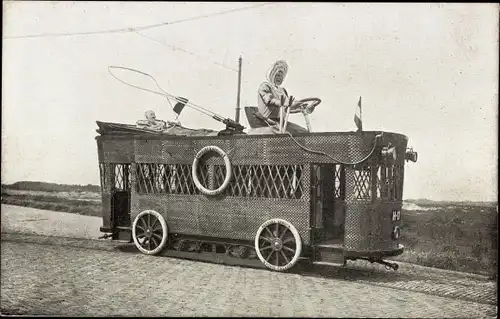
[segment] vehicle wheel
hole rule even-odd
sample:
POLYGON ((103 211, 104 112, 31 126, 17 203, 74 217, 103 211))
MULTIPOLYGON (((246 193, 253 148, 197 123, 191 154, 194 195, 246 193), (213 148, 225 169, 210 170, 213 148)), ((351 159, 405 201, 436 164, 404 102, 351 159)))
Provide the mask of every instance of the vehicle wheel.
POLYGON ((153 210, 145 210, 137 215, 133 222, 132 229, 132 237, 136 246, 142 253, 150 255, 158 254, 164 247, 167 241, 168 234, 168 230, 166 222, 162 215, 153 210))
POLYGON ((255 239, 255 249, 258 257, 267 268, 277 271, 284 271, 289 269, 295 265, 301 254, 302 244, 299 233, 292 224, 282 219, 271 219, 262 224, 257 231, 255 239))

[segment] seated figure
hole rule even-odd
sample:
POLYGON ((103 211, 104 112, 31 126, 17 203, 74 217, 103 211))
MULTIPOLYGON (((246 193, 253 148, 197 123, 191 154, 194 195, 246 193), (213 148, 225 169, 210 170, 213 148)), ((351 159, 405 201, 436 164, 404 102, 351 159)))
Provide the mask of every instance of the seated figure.
POLYGON ((149 110, 145 112, 145 114, 146 120, 138 120, 137 123, 136 123, 138 127, 159 131, 161 131, 167 128, 166 122, 165 121, 156 119, 156 116, 154 112, 155 111, 149 110))
MULTIPOLYGON (((293 97, 289 96, 285 88, 281 86, 288 71, 288 64, 283 60, 279 60, 273 64, 267 75, 267 81, 264 81, 260 86, 258 90, 258 112, 265 118, 275 122, 280 123, 280 110, 281 106, 285 106, 285 108, 294 106, 293 101, 293 97)), ((308 130, 296 124, 288 122, 285 130, 291 133, 303 133, 308 132, 308 130)), ((269 133, 269 127, 268 129, 265 128, 261 131, 268 131, 268 132, 261 132, 264 134, 269 133)), ((254 132, 248 132, 251 134, 258 134, 255 128, 254 132)))

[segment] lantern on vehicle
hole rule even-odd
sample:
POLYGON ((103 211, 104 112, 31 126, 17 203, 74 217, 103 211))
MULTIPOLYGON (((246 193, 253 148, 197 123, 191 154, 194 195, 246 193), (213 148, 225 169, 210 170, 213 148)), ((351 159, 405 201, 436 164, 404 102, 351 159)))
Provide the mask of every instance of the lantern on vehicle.
POLYGON ((397 226, 396 225, 393 229, 392 234, 392 239, 396 240, 400 238, 400 228, 397 226))
POLYGON ((406 161, 409 161, 416 162, 418 157, 418 153, 414 151, 413 152, 413 148, 410 148, 406 150, 405 157, 406 161))
POLYGON ((383 147, 381 153, 385 160, 392 161, 396 161, 397 157, 397 155, 396 148, 389 145, 390 146, 383 147))

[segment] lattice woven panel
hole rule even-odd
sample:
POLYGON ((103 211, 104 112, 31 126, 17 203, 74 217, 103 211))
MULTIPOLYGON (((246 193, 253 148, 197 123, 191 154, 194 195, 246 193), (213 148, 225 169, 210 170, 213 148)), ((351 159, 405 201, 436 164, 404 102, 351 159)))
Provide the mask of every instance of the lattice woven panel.
MULTIPOLYGON (((131 175, 130 164, 111 164, 110 167, 112 173, 113 171, 112 178, 112 184, 113 190, 120 191, 129 191, 130 187, 131 175)), ((105 186, 105 180, 103 184, 105 186)))
MULTIPOLYGON (((137 177, 136 186, 136 191, 140 193, 156 193, 177 194, 192 195, 200 193, 193 182, 192 175, 192 166, 185 164, 168 164, 146 163, 138 163, 136 170, 137 177)), ((207 170, 203 168, 199 169, 200 182, 205 182, 208 178, 207 170)))
POLYGON ((364 170, 354 170, 354 199, 359 200, 365 200, 371 198, 371 173, 369 169, 364 170))
MULTIPOLYGON (((289 199, 298 199, 302 198, 303 192, 303 184, 302 180, 303 172, 303 165, 241 165, 237 166, 233 166, 233 178, 226 191, 225 194, 229 196, 248 197, 284 198, 289 199)), ((216 185, 220 185, 224 178, 226 169, 222 166, 216 166, 215 173, 216 185)))
MULTIPOLYGON (((298 199, 302 198, 304 194, 303 175, 304 165, 232 165, 232 178, 224 193, 226 196, 298 199)), ((192 166, 185 164, 172 164, 138 163, 136 171, 137 176, 136 183, 136 191, 140 193, 158 193, 191 195, 202 194, 195 186, 192 176, 192 166)), ((199 165, 197 170, 200 183, 210 189, 218 188, 224 181, 226 174, 226 169, 224 165, 211 165, 199 165)))
POLYGON ((333 196, 333 199, 343 199, 344 197, 345 187, 343 187, 343 183, 345 176, 344 165, 340 164, 323 164, 319 165, 313 165, 313 173, 316 177, 312 186, 319 190, 320 190, 324 182, 325 177, 321 174, 320 170, 328 170, 327 175, 333 177, 333 186, 332 193, 325 194, 325 197, 330 198, 328 197, 333 196))
POLYGON ((402 200, 403 190, 404 169, 404 165, 381 165, 375 167, 376 174, 374 175, 376 186, 377 193, 375 198, 381 198, 387 200, 402 200))

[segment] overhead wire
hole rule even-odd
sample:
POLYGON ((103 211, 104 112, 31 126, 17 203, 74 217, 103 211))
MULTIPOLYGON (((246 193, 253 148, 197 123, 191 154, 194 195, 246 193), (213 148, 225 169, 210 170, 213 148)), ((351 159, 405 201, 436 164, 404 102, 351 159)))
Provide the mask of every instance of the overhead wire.
MULTIPOLYGON (((207 58, 202 56, 173 45, 167 43, 163 41, 149 36, 144 34, 137 31, 134 32, 139 35, 155 42, 166 46, 171 48, 175 51, 180 51, 199 58, 206 59, 208 60, 207 58)), ((238 70, 234 68, 232 68, 222 63, 217 62, 212 60, 209 60, 210 62, 214 64, 235 72, 238 72, 238 70)))
MULTIPOLYGON (((121 33, 129 33, 133 32, 141 36, 176 50, 195 56, 203 58, 204 57, 178 47, 169 44, 139 32, 146 30, 179 23, 197 20, 214 16, 252 9, 267 6, 274 5, 277 3, 264 3, 257 5, 223 11, 187 18, 159 23, 151 25, 136 27, 121 28, 96 31, 77 32, 67 33, 47 33, 13 36, 3 36, 4 40, 28 38, 53 37, 64 36, 89 35, 112 34, 121 33)), ((185 105, 197 110, 218 120, 224 120, 219 115, 211 111, 189 101, 186 102, 174 96, 169 94, 162 89, 154 77, 144 72, 129 68, 116 66, 109 66, 108 71, 114 78, 126 85, 166 97, 169 104, 172 108, 169 98, 175 99, 176 101, 185 103, 185 105), (161 92, 151 90, 128 83, 115 76, 110 70, 112 68, 120 68, 139 73, 149 77, 154 81, 157 87, 161 92)), ((234 72, 239 72, 239 71, 224 64, 212 60, 211 62, 234 72)))
POLYGON ((76 32, 60 33, 44 33, 27 35, 9 36, 5 36, 2 38, 8 40, 11 39, 33 38, 48 37, 70 36, 81 35, 98 35, 103 34, 124 33, 128 33, 147 30, 173 24, 197 20, 220 15, 241 11, 252 9, 265 6, 275 5, 277 3, 266 3, 240 8, 223 11, 197 16, 176 20, 171 21, 167 21, 155 24, 143 26, 122 28, 104 30, 96 31, 76 32))
POLYGON ((79 32, 77 33, 51 34, 44 34, 23 36, 5 37, 3 39, 26 38, 32 37, 51 36, 76 35, 88 35, 106 33, 112 33, 133 32, 143 37, 155 42, 171 48, 175 51, 179 51, 196 57, 208 60, 212 63, 219 66, 237 73, 238 70, 219 62, 208 59, 205 57, 176 46, 167 43, 161 40, 152 37, 138 31, 141 31, 172 24, 196 20, 213 16, 225 14, 240 11, 264 6, 273 4, 272 2, 258 5, 224 11, 198 16, 167 22, 141 27, 129 28, 116 29, 104 31, 79 32))

